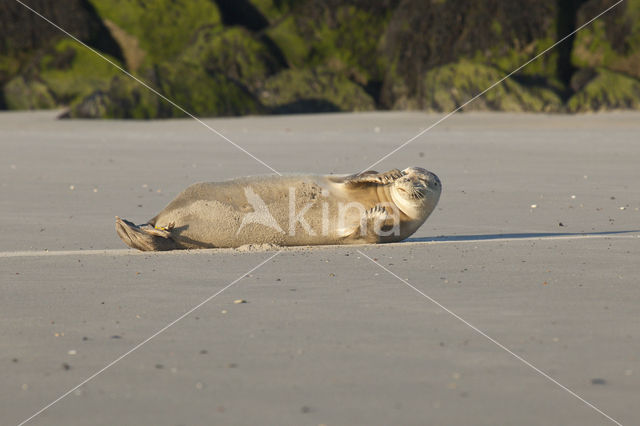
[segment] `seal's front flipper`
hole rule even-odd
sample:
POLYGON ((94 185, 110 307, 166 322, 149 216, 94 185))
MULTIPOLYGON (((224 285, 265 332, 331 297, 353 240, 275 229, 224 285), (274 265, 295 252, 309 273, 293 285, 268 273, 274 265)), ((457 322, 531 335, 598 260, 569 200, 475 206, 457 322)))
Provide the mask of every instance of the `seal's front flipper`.
POLYGON ((180 248, 171 237, 171 227, 164 229, 155 228, 148 224, 140 226, 136 225, 131 222, 122 219, 116 216, 116 230, 121 239, 130 247, 143 251, 166 251, 180 248))
POLYGON ((369 171, 344 177, 335 177, 331 179, 332 181, 349 185, 368 184, 380 184, 385 185, 403 176, 402 172, 396 168, 383 173, 379 173, 375 171, 369 171))
POLYGON ((358 231, 367 242, 374 243, 383 242, 387 236, 391 235, 399 227, 399 219, 396 212, 394 211, 390 213, 388 209, 381 205, 377 205, 366 211, 361 220, 358 231))

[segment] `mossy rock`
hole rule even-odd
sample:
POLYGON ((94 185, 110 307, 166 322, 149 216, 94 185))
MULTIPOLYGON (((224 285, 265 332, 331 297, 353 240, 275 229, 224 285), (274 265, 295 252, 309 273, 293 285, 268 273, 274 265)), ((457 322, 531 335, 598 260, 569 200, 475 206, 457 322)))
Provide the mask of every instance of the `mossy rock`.
POLYGON ((275 22, 283 18, 283 16, 290 14, 295 5, 301 1, 297 0, 251 0, 250 3, 271 23, 275 22))
MULTIPOLYGON (((10 109, 45 109, 66 106, 73 104, 94 91, 107 89, 112 78, 120 73, 117 69, 92 52, 71 40, 66 39, 60 41, 37 57, 24 71, 5 86, 5 102, 10 109)), ((115 58, 108 58, 116 63, 115 58)))
POLYGON ((386 66, 386 57, 380 54, 380 46, 385 27, 392 15, 382 10, 372 12, 364 8, 346 4, 338 6, 332 11, 325 11, 325 19, 313 21, 307 25, 313 30, 311 48, 309 55, 308 65, 312 67, 326 66, 337 72, 342 73, 359 84, 364 85, 373 80, 379 81, 383 79, 386 66))
POLYGON ((272 25, 265 31, 283 53, 290 67, 295 68, 314 68, 325 67, 343 75, 363 86, 373 81, 383 80, 386 59, 380 52, 381 41, 387 24, 391 15, 391 7, 373 2, 341 0, 311 0, 304 2, 280 2, 280 9, 269 5, 269 0, 256 2, 268 15, 272 10, 284 10, 289 12, 271 20, 272 25))
POLYGON ((260 100, 264 106, 274 113, 334 112, 339 111, 365 111, 375 109, 375 104, 373 100, 362 88, 341 74, 336 73, 324 68, 313 70, 309 69, 301 70, 286 70, 267 80, 263 90, 260 95, 260 100))
POLYGON ((226 30, 209 29, 200 31, 194 43, 177 59, 194 67, 201 66, 210 75, 222 75, 253 92, 261 88, 265 80, 270 76, 281 70, 283 66, 265 43, 244 28, 234 27, 226 30))
MULTIPOLYGON (((640 79, 640 0, 627 0, 611 11, 577 33, 572 54, 572 61, 574 65, 583 68, 606 68, 613 71, 622 73, 640 79)), ((599 9, 603 7, 599 2, 591 2, 580 10, 579 23, 588 19, 598 13, 599 9)))
MULTIPOLYGON (((424 92, 418 97, 407 96, 395 105, 395 109, 421 109, 448 112, 454 110, 504 77, 504 73, 494 67, 463 60, 456 63, 437 67, 427 72, 424 78, 424 92)), ((560 97, 553 91, 543 86, 526 87, 510 78, 493 87, 477 99, 465 106, 463 110, 527 111, 538 112, 559 111, 562 104, 560 97)))
MULTIPOLYGON (((199 116, 229 116, 265 112, 253 93, 261 89, 263 82, 282 67, 261 41, 243 28, 237 27, 224 30, 220 27, 201 29, 188 47, 171 61, 160 62, 142 73, 144 80, 161 93, 192 114, 199 116)), ((101 88, 85 98, 77 108, 72 108, 70 115, 76 117, 134 118, 162 118, 187 116, 184 112, 153 94, 136 82, 123 82, 128 78, 122 76, 112 82, 107 91, 101 88)))
POLYGON ((192 39, 195 32, 200 29, 221 26, 221 20, 219 10, 213 1, 208 0, 90 0, 102 18, 111 22, 128 34, 136 38, 139 42, 139 48, 147 52, 143 65, 149 65, 155 62, 169 60, 182 52, 192 39))
POLYGON ((636 109, 640 108, 640 80, 625 75, 601 68, 594 70, 585 69, 578 72, 574 77, 574 81, 581 79, 587 80, 580 83, 583 86, 571 97, 567 103, 567 109, 572 112, 598 111, 602 110, 621 109, 636 109))
POLYGON ((20 69, 20 61, 17 57, 4 55, 0 55, 0 86, 2 82, 8 82, 13 77, 17 75, 20 69))
MULTIPOLYGON (((165 63, 154 67, 153 73, 149 72, 144 78, 156 90, 191 114, 198 116, 231 116, 263 112, 260 105, 250 93, 221 74, 210 75, 200 66, 187 63, 170 64, 165 63)), ((83 118, 134 118, 138 119, 184 117, 188 115, 141 85, 125 76, 113 78, 108 90, 99 90, 86 97, 71 109, 69 116, 83 118)))
POLYGON ((97 90, 84 98, 70 109, 68 116, 74 118, 124 118, 145 119, 163 117, 163 112, 160 98, 138 83, 125 76, 119 76, 112 79, 109 86, 106 90, 97 90))
POLYGON ((296 20, 294 16, 289 15, 267 29, 266 33, 282 51, 289 65, 293 67, 303 67, 305 64, 310 51, 310 46, 303 36, 299 32, 296 20))
MULTIPOLYGON (((397 109, 401 104, 420 109, 421 101, 412 104, 411 98, 424 98, 423 92, 428 93, 431 89, 423 87, 425 72, 463 60, 490 66, 508 73, 524 63, 551 45, 555 39, 555 23, 556 0, 523 0, 516 2, 493 0, 463 1, 418 0, 402 0, 395 9, 392 17, 385 30, 383 49, 388 64, 381 96, 381 106, 397 109)), ((521 75, 534 75, 544 78, 553 78, 556 71, 556 54, 552 52, 528 65, 521 71, 521 75)))
MULTIPOLYGON (((93 52, 71 40, 66 39, 57 43, 52 50, 46 52, 38 66, 40 79, 46 84, 53 95, 58 105, 69 105, 97 90, 104 90, 108 88, 112 78, 122 73, 118 69, 93 52)), ((107 58, 119 65, 115 58, 107 58)))
MULTIPOLYGON (((177 64, 163 64, 156 68, 158 76, 160 91, 166 96, 191 113, 200 116, 230 116, 252 114, 263 112, 260 104, 248 90, 235 82, 222 73, 208 72, 199 64, 185 61, 177 64)), ((173 107, 169 116, 183 116, 184 114, 173 107)))
POLYGON ((46 84, 37 80, 27 80, 22 76, 17 76, 6 84, 3 91, 4 101, 8 109, 19 110, 42 109, 56 108, 56 103, 46 84))

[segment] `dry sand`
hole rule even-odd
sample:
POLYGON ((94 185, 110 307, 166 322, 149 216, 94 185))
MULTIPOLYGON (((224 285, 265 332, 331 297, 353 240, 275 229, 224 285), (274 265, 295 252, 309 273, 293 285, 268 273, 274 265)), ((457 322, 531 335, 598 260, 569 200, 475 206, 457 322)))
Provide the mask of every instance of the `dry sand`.
MULTIPOLYGON (((607 424, 607 419, 364 257, 361 251, 625 425, 637 423, 640 388, 640 327, 637 302, 640 297, 640 188, 640 113, 561 116, 477 113, 456 115, 376 167, 380 170, 417 165, 435 171, 445 187, 438 209, 409 242, 378 246, 297 248, 286 250, 32 420, 33 425, 362 424, 472 424, 476 425, 607 424)), ((145 254, 126 249, 112 228, 115 214, 142 223, 190 184, 270 171, 193 121, 57 121, 51 112, 19 113, 0 113, 0 367, 0 424, 18 424, 275 253, 270 247, 145 254)), ((206 122, 281 172, 348 173, 359 171, 440 117, 417 113, 370 113, 221 119, 206 122)))

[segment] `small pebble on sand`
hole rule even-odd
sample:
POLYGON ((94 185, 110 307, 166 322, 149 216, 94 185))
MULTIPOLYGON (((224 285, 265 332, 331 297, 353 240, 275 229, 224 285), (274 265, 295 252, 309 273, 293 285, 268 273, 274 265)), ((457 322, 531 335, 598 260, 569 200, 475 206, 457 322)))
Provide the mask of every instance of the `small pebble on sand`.
POLYGON ((72 349, 73 350, 69 350, 68 353, 68 355, 76 355, 77 353, 77 351, 72 349))
POLYGON ((243 299, 237 299, 232 303, 237 304, 242 304, 247 303, 247 301, 243 299))

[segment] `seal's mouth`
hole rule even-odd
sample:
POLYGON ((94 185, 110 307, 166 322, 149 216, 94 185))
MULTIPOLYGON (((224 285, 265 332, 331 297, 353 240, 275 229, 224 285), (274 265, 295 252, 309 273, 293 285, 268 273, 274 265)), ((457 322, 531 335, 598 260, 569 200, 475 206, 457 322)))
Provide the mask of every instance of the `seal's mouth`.
POLYGON ((426 188, 422 186, 409 185, 411 186, 398 186, 397 189, 406 197, 413 200, 421 200, 425 198, 426 192, 426 188))

